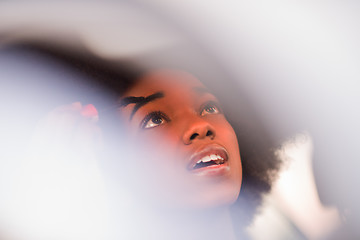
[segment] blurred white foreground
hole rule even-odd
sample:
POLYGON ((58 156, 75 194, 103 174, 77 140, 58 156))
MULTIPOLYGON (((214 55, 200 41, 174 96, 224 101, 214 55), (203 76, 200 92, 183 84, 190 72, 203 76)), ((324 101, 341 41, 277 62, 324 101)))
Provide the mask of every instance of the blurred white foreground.
MULTIPOLYGON (((353 1, 241 1, 159 1, 153 0, 130 3, 96 2, 65 3, 58 1, 52 3, 0 2, 0 44, 5 45, 27 39, 54 43, 74 49, 83 49, 103 58, 133 61, 142 59, 143 64, 153 64, 157 60, 142 58, 180 45, 195 42, 221 63, 244 91, 252 106, 274 136, 287 139, 300 130, 305 130, 310 134, 295 138, 296 154, 293 145, 287 144, 283 153, 291 159, 266 202, 269 206, 262 215, 258 215, 249 231, 250 236, 254 239, 288 239, 296 228, 308 239, 354 239, 360 236, 358 225, 360 214, 357 201, 360 163, 358 144, 360 113, 358 105, 360 101, 360 32, 360 3, 353 1), (346 225, 337 232, 339 224, 339 213, 333 206, 347 210, 346 225)), ((4 54, 0 61, 1 100, 0 107, 2 114, 1 130, 0 191, 0 235, 12 234, 30 236, 37 239, 111 239, 111 212, 108 208, 107 188, 97 162, 77 158, 77 152, 60 151, 51 147, 60 145, 40 137, 29 144, 35 124, 45 109, 51 109, 52 103, 41 100, 58 98, 54 93, 47 96, 47 89, 30 95, 26 84, 14 86, 10 83, 21 78, 41 84, 52 78, 59 80, 82 78, 58 70, 53 64, 36 66, 36 71, 29 73, 30 60, 4 54)), ((134 223, 142 212, 133 207, 134 202, 124 188, 122 199, 124 218, 131 220, 118 223, 126 230, 133 231, 134 223)), ((124 159, 133 153, 130 147, 124 147, 124 159)), ((151 224, 146 226, 144 232, 151 232, 151 224)), ((53 134, 64 135, 63 130, 53 134)), ((60 93, 62 84, 56 86, 60 93)), ((80 84, 77 89, 87 88, 80 84)))

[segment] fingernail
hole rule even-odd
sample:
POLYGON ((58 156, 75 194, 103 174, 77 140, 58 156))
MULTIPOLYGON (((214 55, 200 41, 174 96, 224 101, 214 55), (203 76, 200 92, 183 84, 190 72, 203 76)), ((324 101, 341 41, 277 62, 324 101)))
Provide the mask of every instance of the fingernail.
POLYGON ((82 109, 81 114, 85 117, 90 118, 95 120, 98 119, 98 112, 96 108, 91 104, 89 104, 85 106, 82 109))

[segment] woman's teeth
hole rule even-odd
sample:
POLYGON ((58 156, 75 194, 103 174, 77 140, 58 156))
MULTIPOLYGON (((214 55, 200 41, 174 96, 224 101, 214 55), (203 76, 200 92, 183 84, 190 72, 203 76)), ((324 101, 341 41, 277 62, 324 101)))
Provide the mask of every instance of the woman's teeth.
POLYGON ((221 156, 213 154, 212 155, 206 156, 202 158, 198 161, 197 160, 197 164, 203 162, 203 163, 210 162, 212 160, 224 160, 221 156))
POLYGON ((206 156, 197 161, 197 162, 194 167, 194 169, 205 167, 212 165, 218 164, 222 164, 226 161, 223 160, 225 159, 220 156, 216 154, 213 154, 206 156))

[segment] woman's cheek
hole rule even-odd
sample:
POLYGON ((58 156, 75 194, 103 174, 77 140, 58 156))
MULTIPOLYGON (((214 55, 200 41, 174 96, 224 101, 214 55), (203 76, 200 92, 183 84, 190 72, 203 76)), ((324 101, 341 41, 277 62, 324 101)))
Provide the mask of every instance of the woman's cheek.
POLYGON ((138 137, 140 143, 146 150, 146 154, 151 158, 151 162, 155 163, 155 165, 160 165, 168 170, 168 171, 172 169, 176 158, 180 156, 178 151, 179 147, 179 139, 175 133, 171 132, 167 129, 159 127, 156 127, 152 129, 142 130, 143 131, 138 137))
POLYGON ((142 138, 144 143, 150 145, 148 146, 157 147, 161 147, 164 151, 164 146, 170 146, 174 145, 178 143, 178 138, 175 133, 171 132, 160 125, 159 127, 154 127, 153 129, 149 129, 143 130, 141 138, 142 138))

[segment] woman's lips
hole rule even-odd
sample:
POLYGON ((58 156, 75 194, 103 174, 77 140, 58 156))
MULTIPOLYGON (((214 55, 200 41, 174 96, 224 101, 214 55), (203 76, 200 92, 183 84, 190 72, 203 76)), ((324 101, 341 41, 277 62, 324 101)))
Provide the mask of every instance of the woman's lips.
POLYGON ((206 176, 220 175, 224 174, 230 170, 228 162, 228 155, 227 151, 223 147, 216 145, 210 145, 212 146, 207 146, 201 149, 192 155, 190 159, 190 162, 187 167, 190 172, 199 175, 208 175, 206 176))

